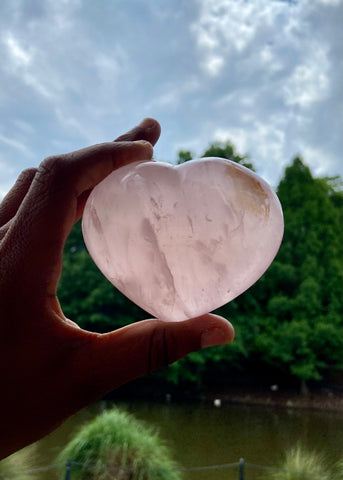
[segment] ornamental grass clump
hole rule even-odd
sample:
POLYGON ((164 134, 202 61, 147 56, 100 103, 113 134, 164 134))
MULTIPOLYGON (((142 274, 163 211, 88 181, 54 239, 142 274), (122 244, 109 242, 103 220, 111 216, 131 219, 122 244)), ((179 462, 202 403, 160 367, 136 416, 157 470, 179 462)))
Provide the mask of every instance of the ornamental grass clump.
POLYGON ((299 444, 287 451, 283 460, 279 467, 280 471, 271 471, 264 475, 262 478, 266 480, 329 480, 330 476, 330 471, 323 456, 315 452, 310 451, 299 444))
MULTIPOLYGON (((67 444, 58 457, 58 463, 67 464, 68 460, 72 460, 71 471, 71 479, 76 480, 109 480, 115 478, 119 480, 181 480, 181 473, 176 470, 177 466, 173 460, 170 451, 161 439, 156 431, 145 423, 136 419, 128 413, 118 409, 114 409, 103 413, 81 428, 72 440, 67 444)), ((61 479, 64 479, 65 467, 61 472, 61 479)))
POLYGON ((336 478, 339 478, 343 480, 343 457, 337 462, 336 467, 336 472, 335 472, 338 477, 336 478))

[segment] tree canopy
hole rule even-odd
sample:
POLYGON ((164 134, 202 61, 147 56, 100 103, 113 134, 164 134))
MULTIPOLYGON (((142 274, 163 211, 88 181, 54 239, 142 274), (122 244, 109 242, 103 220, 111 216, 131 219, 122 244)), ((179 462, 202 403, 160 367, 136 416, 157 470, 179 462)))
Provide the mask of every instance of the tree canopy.
MULTIPOLYGON (((215 157, 224 158, 233 161, 242 165, 254 171, 256 170, 252 163, 248 162, 249 156, 248 154, 240 155, 236 150, 235 146, 229 141, 224 142, 216 141, 209 145, 209 146, 201 156, 202 157, 215 157)), ((194 155, 191 151, 187 150, 179 150, 178 155, 177 164, 181 164, 188 161, 193 159, 194 155)))

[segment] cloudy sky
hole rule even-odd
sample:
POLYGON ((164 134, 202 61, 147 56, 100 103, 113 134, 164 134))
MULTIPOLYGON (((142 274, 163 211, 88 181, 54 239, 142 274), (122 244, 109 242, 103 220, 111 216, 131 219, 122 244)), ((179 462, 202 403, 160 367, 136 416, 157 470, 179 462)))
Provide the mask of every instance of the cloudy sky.
POLYGON ((285 167, 296 154, 301 154, 316 176, 343 174, 342 152, 343 148, 343 0, 52 0, 0 0, 0 198, 10 187, 21 170, 29 166, 36 166, 48 155, 67 152, 95 143, 112 140, 148 115, 160 120, 163 133, 154 153, 157 159, 174 162, 179 149, 189 149, 199 156, 213 140, 231 140, 241 154, 249 153, 258 173, 273 185, 277 184, 285 167))

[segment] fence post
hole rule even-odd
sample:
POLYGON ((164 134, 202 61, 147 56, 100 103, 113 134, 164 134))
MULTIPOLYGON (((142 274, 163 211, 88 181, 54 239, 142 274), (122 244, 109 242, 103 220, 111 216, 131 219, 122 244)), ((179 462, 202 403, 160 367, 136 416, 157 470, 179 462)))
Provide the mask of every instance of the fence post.
POLYGON ((66 464, 66 469, 65 480, 70 480, 71 476, 70 477, 72 462, 71 458, 70 460, 69 458, 66 464))
POLYGON ((244 471, 245 463, 243 458, 241 458, 239 462, 239 480, 244 480, 244 471))

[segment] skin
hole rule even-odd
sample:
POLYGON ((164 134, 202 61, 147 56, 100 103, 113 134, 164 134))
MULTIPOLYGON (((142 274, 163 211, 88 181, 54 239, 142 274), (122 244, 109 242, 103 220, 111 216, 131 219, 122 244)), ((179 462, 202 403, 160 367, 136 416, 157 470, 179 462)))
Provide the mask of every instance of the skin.
POLYGON ((142 123, 113 142, 95 145, 75 152, 45 159, 39 167, 23 171, 15 184, 0 205, 0 377, 1 381, 0 410, 0 458, 3 458, 46 435, 78 411, 123 384, 168 364, 191 352, 208 346, 227 343, 233 340, 234 330, 230 323, 221 317, 209 314, 183 322, 169 323, 151 319, 135 323, 107 334, 84 331, 64 316, 56 294, 62 267, 63 247, 72 227, 81 217, 86 200, 92 188, 116 168, 137 160, 151 159, 154 145, 160 136, 160 126, 155 120, 145 119, 142 123))

